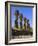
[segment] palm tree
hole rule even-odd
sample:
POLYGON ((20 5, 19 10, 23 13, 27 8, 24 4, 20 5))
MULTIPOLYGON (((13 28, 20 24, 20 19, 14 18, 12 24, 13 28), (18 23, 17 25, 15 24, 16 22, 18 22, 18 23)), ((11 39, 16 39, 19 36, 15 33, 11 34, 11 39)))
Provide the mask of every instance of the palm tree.
POLYGON ((22 28, 22 22, 23 14, 20 14, 20 28, 22 28))
POLYGON ((18 21, 19 11, 17 9, 15 12, 16 19, 15 22, 15 27, 18 28, 18 21))

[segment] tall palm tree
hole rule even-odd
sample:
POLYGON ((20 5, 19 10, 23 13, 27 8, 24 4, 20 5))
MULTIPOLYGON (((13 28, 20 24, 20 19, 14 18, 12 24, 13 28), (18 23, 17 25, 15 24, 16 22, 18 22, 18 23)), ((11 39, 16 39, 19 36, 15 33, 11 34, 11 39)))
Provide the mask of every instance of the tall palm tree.
POLYGON ((16 19, 15 22, 15 27, 18 28, 18 21, 19 11, 17 9, 15 12, 16 19))
POLYGON ((20 14, 20 27, 22 30, 22 22, 23 14, 20 14))

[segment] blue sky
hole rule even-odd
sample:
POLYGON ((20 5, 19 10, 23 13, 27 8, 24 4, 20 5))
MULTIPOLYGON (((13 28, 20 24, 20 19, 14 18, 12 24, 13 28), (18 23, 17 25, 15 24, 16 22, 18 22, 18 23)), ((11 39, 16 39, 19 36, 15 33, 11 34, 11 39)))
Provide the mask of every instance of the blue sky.
MULTIPOLYGON (((11 6, 11 23, 12 27, 14 27, 15 15, 16 14, 14 14, 16 10, 20 10, 18 11, 23 14, 23 17, 27 17, 25 18, 29 19, 30 26, 32 27, 32 7, 23 7, 15 6, 11 6)), ((19 21, 21 20, 18 20, 18 24, 19 26, 19 21)), ((24 22, 25 21, 21 22, 24 23, 24 22)))

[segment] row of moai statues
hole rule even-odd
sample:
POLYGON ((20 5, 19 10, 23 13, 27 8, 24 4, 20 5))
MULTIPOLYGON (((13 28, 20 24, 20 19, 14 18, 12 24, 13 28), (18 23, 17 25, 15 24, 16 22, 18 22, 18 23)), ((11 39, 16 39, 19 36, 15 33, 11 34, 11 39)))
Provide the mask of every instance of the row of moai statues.
MULTIPOLYGON (((23 14, 20 14, 18 10, 16 10, 15 13, 16 18, 15 21, 15 27, 18 28, 18 16, 21 16, 19 17, 20 19, 20 29, 23 29, 22 22, 23 18, 23 14)), ((24 29, 29 30, 30 27, 29 20, 28 21, 25 17, 24 20, 24 29)))

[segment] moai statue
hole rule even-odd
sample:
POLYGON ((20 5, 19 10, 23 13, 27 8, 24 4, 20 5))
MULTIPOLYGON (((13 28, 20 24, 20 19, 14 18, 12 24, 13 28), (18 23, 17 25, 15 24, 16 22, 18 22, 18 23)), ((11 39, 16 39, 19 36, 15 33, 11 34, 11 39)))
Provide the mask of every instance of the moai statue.
POLYGON ((22 30, 22 22, 23 14, 20 14, 20 27, 22 30))
POLYGON ((27 30, 30 31, 30 27, 29 20, 27 20, 27 30))
POLYGON ((18 28, 18 21, 19 11, 17 9, 15 12, 16 19, 15 20, 15 27, 18 28))
POLYGON ((26 22, 27 22, 26 18, 24 18, 24 30, 26 30, 26 22))

